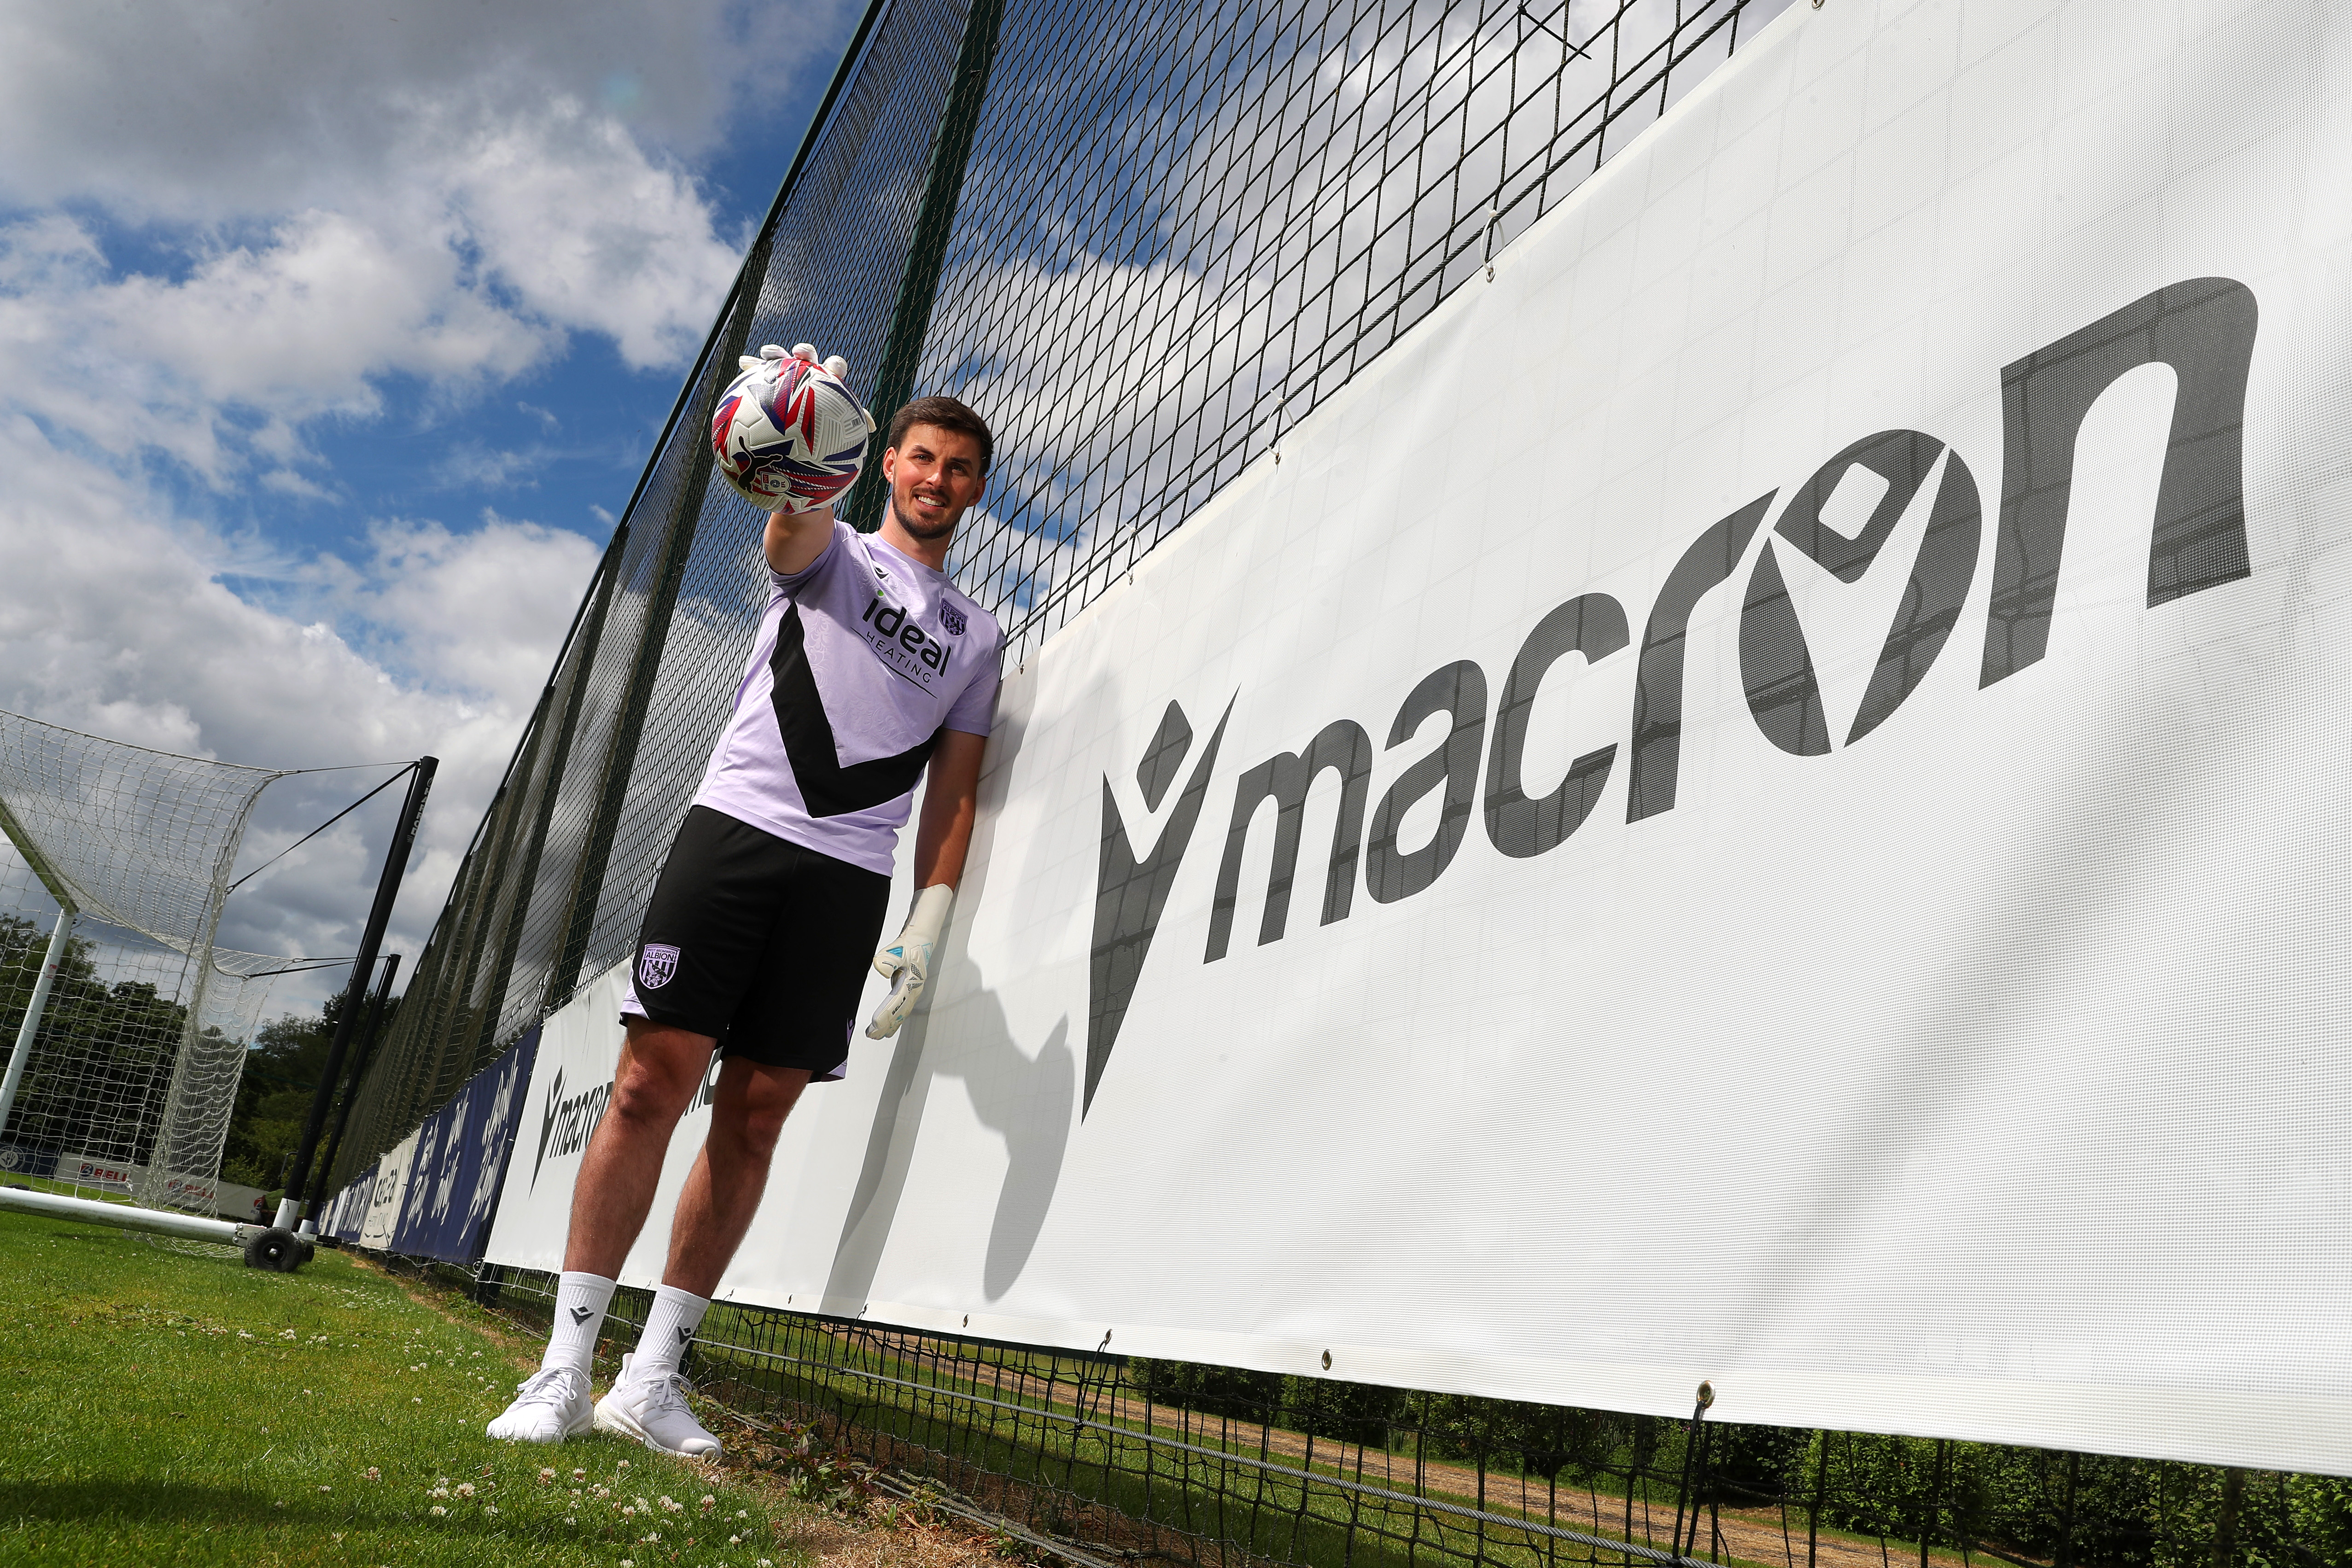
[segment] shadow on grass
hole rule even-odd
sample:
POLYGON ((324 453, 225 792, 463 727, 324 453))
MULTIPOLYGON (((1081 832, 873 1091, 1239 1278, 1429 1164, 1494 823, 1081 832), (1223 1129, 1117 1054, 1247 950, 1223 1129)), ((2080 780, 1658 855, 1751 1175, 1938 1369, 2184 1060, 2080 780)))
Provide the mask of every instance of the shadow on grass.
MULTIPOLYGON (((269 1492, 247 1487, 182 1483, 88 1480, 0 1482, 0 1524, 22 1525, 36 1521, 61 1524, 110 1522, 136 1525, 166 1525, 175 1528, 273 1525, 342 1531, 413 1528, 425 1510, 387 1506, 363 1493, 340 1500, 298 1495, 287 1498, 282 1508, 269 1492)), ((507 1523, 468 1510, 430 1521, 437 1533, 481 1534, 499 1530, 507 1523)))

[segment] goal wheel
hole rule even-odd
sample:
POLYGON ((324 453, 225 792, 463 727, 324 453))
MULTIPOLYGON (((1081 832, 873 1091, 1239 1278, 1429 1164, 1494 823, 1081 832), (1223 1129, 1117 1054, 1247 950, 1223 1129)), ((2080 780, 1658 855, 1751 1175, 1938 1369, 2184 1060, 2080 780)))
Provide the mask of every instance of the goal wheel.
POLYGON ((288 1230, 273 1228, 253 1234, 246 1243, 242 1253, 247 1267, 282 1272, 293 1272, 304 1260, 305 1249, 297 1237, 288 1230))

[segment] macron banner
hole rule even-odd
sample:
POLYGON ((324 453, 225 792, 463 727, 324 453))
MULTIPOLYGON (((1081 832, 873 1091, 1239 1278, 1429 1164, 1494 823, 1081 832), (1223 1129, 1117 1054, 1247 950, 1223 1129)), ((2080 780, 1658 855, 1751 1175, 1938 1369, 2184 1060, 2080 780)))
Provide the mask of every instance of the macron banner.
POLYGON ((405 1256, 467 1263, 481 1256, 488 1221, 495 1203, 540 1032, 535 1027, 495 1062, 478 1073, 419 1128, 413 1170, 389 1249, 405 1256))
MULTIPOLYGON (((2352 7, 2229 0, 1833 0, 1789 10, 1311 415, 1006 682, 971 862, 926 1005, 895 1041, 856 1040, 847 1082, 812 1089, 786 1128, 764 1207, 721 1292, 739 1300, 1002 1339, 1674 1416, 1711 1379, 1717 1417, 2352 1474, 2351 1206, 2352 946, 2352 7)), ((604 1106, 617 1042, 611 977, 549 1028, 499 1218, 500 1241, 551 1269, 579 1145, 604 1106)), ((700 1133, 690 1120, 673 1151, 655 1230, 700 1133)), ((629 1269, 649 1283, 662 1248, 650 1233, 629 1269)))

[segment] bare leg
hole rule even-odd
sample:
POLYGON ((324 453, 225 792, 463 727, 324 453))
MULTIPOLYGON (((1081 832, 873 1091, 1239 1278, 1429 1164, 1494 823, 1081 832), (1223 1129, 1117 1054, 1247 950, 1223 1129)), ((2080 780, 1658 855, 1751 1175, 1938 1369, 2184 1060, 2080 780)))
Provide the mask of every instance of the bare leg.
MULTIPOLYGON (((731 1057, 722 1064, 714 1102, 711 1133, 687 1179, 677 1209, 664 1284, 700 1297, 710 1296, 750 1226, 763 1193, 772 1152, 785 1121, 810 1078, 806 1070, 771 1067, 731 1057)), ((636 1211, 641 1225, 645 1207, 636 1211)))
POLYGON ((627 1019, 627 1039, 617 1068, 611 1103, 591 1139, 575 1185, 564 1269, 614 1278, 641 1231, 650 1207, 676 1124, 703 1080, 715 1042, 711 1038, 634 1017, 627 1019))

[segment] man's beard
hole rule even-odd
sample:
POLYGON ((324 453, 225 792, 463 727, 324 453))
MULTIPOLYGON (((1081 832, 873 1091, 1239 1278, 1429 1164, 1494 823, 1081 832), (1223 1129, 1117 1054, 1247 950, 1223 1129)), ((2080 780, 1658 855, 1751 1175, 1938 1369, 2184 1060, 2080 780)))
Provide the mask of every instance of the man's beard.
POLYGON ((910 507, 894 507, 898 524, 910 537, 927 543, 950 536, 960 521, 964 508, 954 508, 938 524, 926 527, 917 520, 910 507))

